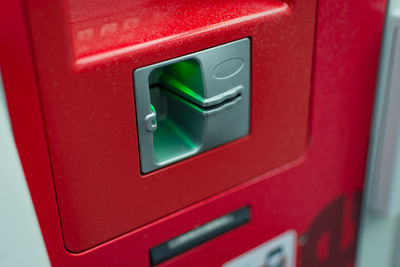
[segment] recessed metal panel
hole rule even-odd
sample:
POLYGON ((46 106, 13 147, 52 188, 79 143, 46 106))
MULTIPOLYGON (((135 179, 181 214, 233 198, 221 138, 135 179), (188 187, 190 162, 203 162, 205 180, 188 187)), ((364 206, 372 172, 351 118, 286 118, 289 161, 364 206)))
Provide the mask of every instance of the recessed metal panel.
POLYGON ((140 153, 141 169, 142 173, 146 173, 215 147, 246 135, 249 131, 250 79, 250 40, 246 38, 240 40, 149 66, 137 69, 133 75, 135 87, 135 93, 140 153))

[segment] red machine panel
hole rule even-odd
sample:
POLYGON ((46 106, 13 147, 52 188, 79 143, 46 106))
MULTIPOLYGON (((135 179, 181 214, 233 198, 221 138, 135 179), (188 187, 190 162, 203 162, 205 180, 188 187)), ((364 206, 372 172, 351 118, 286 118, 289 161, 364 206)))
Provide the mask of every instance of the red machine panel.
POLYGON ((297 264, 304 267, 317 266, 345 266, 353 263, 357 229, 360 194, 363 182, 380 42, 386 0, 353 1, 320 1, 316 12, 316 1, 193 1, 117 1, 41 1, 10 2, 0 12, 5 31, 2 32, 1 69, 16 141, 51 261, 54 266, 150 266, 149 250, 155 246, 246 205, 250 207, 252 217, 249 223, 165 262, 159 266, 220 266, 231 259, 288 230, 298 232, 297 264), (249 136, 144 176, 140 175, 135 116, 132 71, 137 68, 211 47, 249 36, 252 42, 251 111, 251 131, 249 136))
POLYGON ((59 1, 51 5, 46 2, 29 1, 27 5, 37 66, 40 92, 63 232, 67 249, 74 252, 81 251, 122 234, 279 166, 298 158, 305 150, 307 138, 315 7, 315 1, 298 1, 295 6, 277 0, 267 1, 255 1, 249 5, 247 1, 191 1, 183 3, 179 1, 123 1, 116 5, 107 1, 59 1), (146 175, 140 175, 138 144, 136 128, 132 73, 137 68, 246 37, 251 37, 251 132, 247 137, 146 175))

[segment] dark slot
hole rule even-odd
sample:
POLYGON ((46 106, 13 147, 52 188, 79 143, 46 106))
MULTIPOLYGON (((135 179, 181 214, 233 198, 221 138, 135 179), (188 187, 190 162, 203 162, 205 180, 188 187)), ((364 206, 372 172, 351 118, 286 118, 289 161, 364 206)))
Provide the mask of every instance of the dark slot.
POLYGON ((247 206, 209 222, 164 243, 150 249, 150 260, 152 266, 159 264, 186 251, 204 243, 208 241, 240 226, 246 223, 250 220, 250 210, 247 206))

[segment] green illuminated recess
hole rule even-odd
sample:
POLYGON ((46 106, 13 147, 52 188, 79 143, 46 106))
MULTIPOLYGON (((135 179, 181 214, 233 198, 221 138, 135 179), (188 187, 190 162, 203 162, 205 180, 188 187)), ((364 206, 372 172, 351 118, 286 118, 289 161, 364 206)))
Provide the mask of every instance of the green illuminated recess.
POLYGON ((240 40, 203 50, 190 54, 138 68, 133 72, 138 136, 140 155, 141 172, 145 174, 185 159, 237 139, 248 134, 249 130, 250 80, 250 41, 247 37, 240 40))
POLYGON ((156 113, 157 127, 153 135, 153 141, 154 157, 157 162, 163 163, 180 157, 184 157, 196 153, 200 148, 202 141, 204 130, 204 120, 201 114, 201 109, 197 103, 204 100, 204 90, 201 69, 198 63, 194 60, 186 60, 153 70, 149 77, 150 93, 151 105, 152 111, 156 113))

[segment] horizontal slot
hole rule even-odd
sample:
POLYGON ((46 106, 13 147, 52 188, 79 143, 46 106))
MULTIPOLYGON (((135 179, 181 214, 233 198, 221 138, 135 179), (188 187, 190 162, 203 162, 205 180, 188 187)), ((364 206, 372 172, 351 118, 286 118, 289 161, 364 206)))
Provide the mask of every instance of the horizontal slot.
POLYGON ((241 97, 241 93, 239 93, 231 98, 227 99, 220 103, 209 107, 204 107, 200 106, 193 102, 188 99, 187 99, 172 91, 166 90, 162 90, 162 94, 166 96, 167 98, 179 103, 180 104, 204 116, 210 116, 220 112, 229 107, 232 106, 241 100, 242 96, 241 97))
POLYGON ((244 88, 240 85, 236 87, 226 91, 221 94, 208 98, 204 98, 193 91, 178 80, 166 74, 163 74, 159 76, 160 86, 171 91, 176 94, 197 105, 204 107, 209 107, 217 105, 231 98, 235 97, 242 92, 244 88))
POLYGON ((250 208, 246 206, 240 209, 209 222, 196 228, 177 237, 150 249, 150 260, 152 266, 159 264, 180 254, 186 251, 202 244, 240 226, 246 223, 250 220, 250 208))

